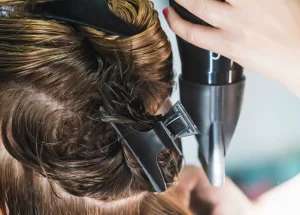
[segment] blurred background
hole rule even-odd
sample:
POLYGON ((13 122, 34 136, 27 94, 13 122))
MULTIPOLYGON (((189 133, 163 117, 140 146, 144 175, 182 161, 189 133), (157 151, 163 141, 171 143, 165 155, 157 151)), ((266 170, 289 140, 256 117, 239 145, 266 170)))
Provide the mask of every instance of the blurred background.
MULTIPOLYGON (((226 172, 250 198, 254 198, 271 188, 280 184, 300 173, 300 100, 278 84, 249 71, 245 71, 247 80, 243 108, 238 125, 226 158, 226 172)), ((169 37, 173 47, 174 63, 174 68, 177 76, 181 74, 181 65, 175 36, 169 28, 162 14, 162 9, 168 5, 168 0, 153 0, 156 8, 160 15, 161 22, 164 29, 169 37)), ((197 144, 194 137, 183 139, 183 147, 186 160, 186 163, 191 164, 200 165, 197 156, 197 144)), ((179 100, 178 85, 172 99, 174 103, 179 100)))

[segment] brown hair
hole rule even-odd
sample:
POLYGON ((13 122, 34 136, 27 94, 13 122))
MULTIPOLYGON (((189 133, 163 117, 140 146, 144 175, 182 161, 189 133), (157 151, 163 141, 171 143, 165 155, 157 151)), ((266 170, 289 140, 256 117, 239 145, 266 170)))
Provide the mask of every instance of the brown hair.
MULTIPOLYGON (((111 10, 135 27, 139 33, 135 36, 128 38, 112 36, 88 27, 43 19, 34 9, 47 0, 0 0, 0 98, 1 102, 0 107, 1 134, 3 143, 7 151, 0 153, 0 209, 5 213, 6 204, 10 214, 40 215, 53 214, 110 214, 114 215, 145 214, 186 214, 170 196, 152 194, 153 190, 140 167, 124 144, 119 141, 109 122, 125 123, 142 128, 150 127, 155 117, 155 113, 172 92, 173 79, 171 47, 165 34, 160 26, 158 15, 150 1, 146 0, 108 0, 111 10), (111 116, 104 119, 98 109, 102 105, 112 108, 111 116)), ((172 184, 180 166, 178 157, 170 151, 163 151, 158 159, 167 183, 172 184)))

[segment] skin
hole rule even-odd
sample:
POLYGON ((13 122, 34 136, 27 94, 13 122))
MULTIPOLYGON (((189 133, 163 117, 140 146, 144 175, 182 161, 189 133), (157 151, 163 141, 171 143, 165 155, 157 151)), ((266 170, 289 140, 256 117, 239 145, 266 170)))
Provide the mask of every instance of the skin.
POLYGON ((181 19, 171 7, 164 11, 170 27, 176 34, 191 43, 199 47, 210 50, 230 58, 251 71, 258 73, 281 84, 297 96, 300 96, 300 12, 300 0, 227 0, 226 3, 213 0, 175 0, 188 10, 214 27, 201 26, 190 23, 181 19))
POLYGON ((225 214, 236 215, 252 214, 249 212, 253 211, 253 205, 235 184, 228 178, 226 178, 226 186, 221 188, 215 188, 211 186, 209 181, 205 173, 202 168, 197 167, 193 166, 186 166, 181 173, 178 180, 178 184, 174 186, 172 192, 175 192, 180 199, 180 203, 182 201, 185 207, 190 207, 196 214, 205 215, 221 215, 225 214))
POLYGON ((183 202, 186 207, 191 207, 195 214, 212 215, 283 215, 281 214, 295 215, 299 214, 300 180, 300 175, 299 175, 287 182, 266 193, 254 201, 251 202, 229 178, 226 179, 226 185, 221 188, 216 188, 211 186, 202 168, 191 166, 186 166, 181 173, 179 177, 178 184, 173 187, 171 192, 174 192, 176 196, 178 196, 180 202, 183 202))
MULTIPOLYGON (((219 2, 215 0, 175 0, 181 5, 214 27, 209 27, 192 24, 180 18, 171 7, 165 9, 164 13, 171 29, 179 36, 196 46, 216 52, 233 60, 248 69, 278 82, 300 98, 300 0, 228 0, 224 2, 219 2)), ((196 207, 197 214, 220 215, 276 215, 286 214, 293 215, 299 214, 300 182, 300 175, 280 186, 263 195, 254 202, 250 202, 240 190, 229 180, 224 188, 211 188, 202 169, 194 167, 188 167, 183 171, 175 192, 182 196, 182 202, 193 207, 195 202, 200 207, 196 207)))

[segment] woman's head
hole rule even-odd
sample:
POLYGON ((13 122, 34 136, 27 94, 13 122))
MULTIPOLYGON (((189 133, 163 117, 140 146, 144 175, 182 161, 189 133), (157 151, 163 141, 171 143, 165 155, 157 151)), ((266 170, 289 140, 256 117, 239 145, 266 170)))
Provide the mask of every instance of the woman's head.
MULTIPOLYGON (((144 210, 147 206, 141 207, 142 199, 157 202, 157 196, 144 192, 153 190, 142 170, 126 146, 119 141, 109 122, 125 123, 142 128, 150 127, 155 114, 172 92, 173 80, 171 47, 165 34, 160 27, 158 16, 151 2, 147 0, 108 0, 109 7, 116 14, 136 28, 138 34, 132 37, 124 38, 109 35, 105 33, 88 27, 44 19, 36 12, 36 8, 45 1, 0 0, 0 101, 0 122, 2 141, 7 151, 0 153, 0 208, 7 204, 13 215, 23 208, 24 214, 52 214, 48 210, 61 211, 57 214, 68 214, 63 211, 67 204, 71 204, 71 214, 91 214, 80 210, 83 206, 101 208, 101 213, 96 209, 100 214, 121 214, 120 210, 130 209, 132 215, 144 210), (103 105, 110 108, 112 116, 103 120, 99 108, 103 105), (22 205, 22 198, 37 206, 22 205), (104 213, 104 208, 111 208, 104 213), (43 211, 38 207, 44 207, 43 211)), ((157 158, 167 183, 172 183, 176 175, 179 164, 178 156, 169 151, 165 151, 157 158)), ((156 214, 164 214, 158 210, 156 214)))

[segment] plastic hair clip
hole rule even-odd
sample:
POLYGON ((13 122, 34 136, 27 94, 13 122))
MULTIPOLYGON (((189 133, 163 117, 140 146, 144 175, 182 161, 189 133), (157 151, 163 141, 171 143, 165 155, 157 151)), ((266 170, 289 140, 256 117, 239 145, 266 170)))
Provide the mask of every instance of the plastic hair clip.
POLYGON ((174 139, 181 138, 194 135, 200 134, 198 129, 181 103, 182 102, 177 102, 169 111, 164 117, 164 123, 173 137, 174 139))
POLYGON ((52 1, 41 4, 41 9, 43 14, 46 19, 51 19, 59 21, 64 21, 94 28, 105 32, 113 35, 117 35, 123 37, 129 37, 135 35, 137 33, 134 27, 113 13, 109 8, 106 0, 60 0, 56 1, 52 1))
MULTIPOLYGON (((157 160, 159 153, 166 149, 172 150, 180 156, 184 156, 174 141, 177 138, 199 134, 198 130, 190 118, 182 105, 178 101, 165 116, 163 122, 162 120, 155 123, 152 129, 147 131, 138 131, 130 126, 112 123, 113 127, 118 134, 120 139, 122 139, 143 169, 148 179, 151 183, 156 192, 162 192, 166 190, 167 186, 163 175, 157 160)), ((102 106, 100 109, 103 114, 103 108, 102 106)))

